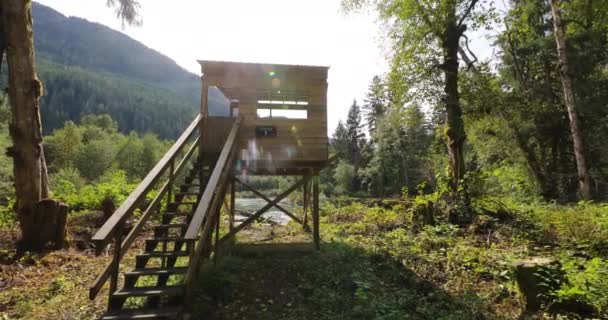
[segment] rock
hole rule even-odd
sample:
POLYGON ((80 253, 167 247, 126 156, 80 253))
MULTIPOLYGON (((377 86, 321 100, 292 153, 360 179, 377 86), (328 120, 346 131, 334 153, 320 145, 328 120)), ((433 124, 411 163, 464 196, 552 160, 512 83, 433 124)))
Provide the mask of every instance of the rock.
POLYGON ((552 291, 558 289, 563 279, 563 275, 559 261, 551 257, 534 257, 516 262, 515 267, 516 278, 520 290, 526 301, 525 313, 534 313, 538 311, 549 302, 549 298, 548 294, 552 291))

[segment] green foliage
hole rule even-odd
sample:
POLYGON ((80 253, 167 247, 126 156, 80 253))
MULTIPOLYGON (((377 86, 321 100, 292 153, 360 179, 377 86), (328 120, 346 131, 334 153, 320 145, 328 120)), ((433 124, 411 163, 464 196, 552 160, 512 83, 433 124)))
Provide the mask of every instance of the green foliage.
POLYGON ((554 297, 556 303, 567 303, 571 302, 584 303, 591 305, 600 313, 602 318, 608 316, 608 260, 598 257, 589 259, 581 257, 577 257, 571 252, 566 252, 560 257, 561 267, 565 274, 565 283, 558 289, 551 293, 554 297))
POLYGON ((107 198, 113 199, 115 203, 121 204, 135 187, 138 183, 131 183, 127 178, 127 173, 118 169, 113 171, 109 171, 99 178, 98 182, 94 184, 88 184, 81 188, 77 188, 77 184, 81 178, 77 176, 73 176, 74 172, 65 172, 60 176, 54 176, 54 182, 53 197, 61 200, 69 204, 71 209, 76 211, 87 210, 98 210, 102 202, 107 198))
MULTIPOLYGON (((518 292, 513 266, 521 259, 536 255, 551 255, 559 260, 564 279, 548 278, 551 288, 548 308, 567 315, 568 319, 582 319, 580 315, 572 314, 573 304, 591 307, 597 318, 603 318, 607 315, 608 265, 605 240, 608 227, 605 221, 608 216, 605 205, 582 203, 570 206, 548 205, 540 203, 526 204, 503 198, 499 205, 491 206, 499 202, 486 200, 483 206, 490 216, 479 216, 475 223, 467 228, 462 228, 440 221, 435 225, 429 225, 419 228, 409 223, 411 211, 399 206, 389 209, 366 206, 360 203, 342 204, 325 204, 322 208, 322 237, 342 241, 349 245, 382 255, 387 254, 404 268, 411 269, 419 276, 449 291, 452 296, 465 297, 463 304, 477 310, 484 310, 486 319, 511 319, 517 317, 523 306, 507 311, 522 302, 517 296, 518 292)), ((428 195, 415 198, 416 203, 439 199, 428 195)))
POLYGON ((12 145, 8 132, 9 114, 9 108, 7 104, 7 100, 4 95, 0 95, 0 170, 0 206, 8 206, 9 202, 9 199, 14 198, 13 193, 12 176, 13 178, 13 166, 12 159, 3 151, 12 145))
POLYGON ((84 117, 79 125, 68 121, 64 127, 54 131, 52 135, 45 137, 45 147, 50 176, 50 186, 53 196, 67 203, 74 210, 94 210, 99 209, 101 202, 107 198, 112 198, 117 204, 122 202, 138 183, 158 161, 164 152, 169 147, 170 142, 159 140, 154 134, 146 134, 141 137, 135 132, 126 137, 117 131, 117 123, 107 115, 90 115, 84 117))
POLYGON ((588 202, 580 202, 579 204, 566 206, 554 204, 519 205, 521 213, 529 216, 533 220, 538 222, 538 224, 545 232, 544 236, 546 241, 556 242, 571 248, 586 248, 597 253, 608 254, 608 204, 596 204, 588 202))
POLYGON ((336 193, 341 194, 347 194, 353 192, 355 188, 356 171, 354 166, 348 163, 340 162, 337 166, 334 173, 333 177, 336 183, 335 188, 336 193))
POLYGON ((84 177, 91 181, 95 180, 110 168, 115 156, 115 144, 113 141, 103 140, 91 140, 81 148, 80 148, 75 160, 75 164, 76 166, 84 177))

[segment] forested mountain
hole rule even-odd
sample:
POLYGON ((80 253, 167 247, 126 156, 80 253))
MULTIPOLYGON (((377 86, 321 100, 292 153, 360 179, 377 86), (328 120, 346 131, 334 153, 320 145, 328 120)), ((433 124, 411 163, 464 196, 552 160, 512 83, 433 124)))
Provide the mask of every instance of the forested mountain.
POLYGON ((41 107, 44 132, 48 134, 54 129, 62 126, 64 121, 69 120, 77 121, 85 114, 96 114, 107 113, 117 120, 121 131, 153 132, 164 138, 176 137, 197 111, 200 97, 200 80, 196 75, 186 71, 169 58, 151 49, 121 33, 97 23, 74 17, 67 17, 48 7, 34 3, 33 8, 35 43, 39 75, 44 82, 45 92, 41 107))

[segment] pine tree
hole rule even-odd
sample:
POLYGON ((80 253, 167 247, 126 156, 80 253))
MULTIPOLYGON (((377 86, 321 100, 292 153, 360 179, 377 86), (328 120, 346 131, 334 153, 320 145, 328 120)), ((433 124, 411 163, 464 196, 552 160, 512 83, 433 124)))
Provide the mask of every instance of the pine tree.
POLYGON ((374 132, 376 131, 377 125, 378 120, 385 114, 387 106, 386 90, 385 89, 382 80, 379 76, 374 76, 371 83, 363 106, 363 110, 365 113, 365 118, 371 139, 374 140, 374 132))
POLYGON ((343 122, 340 120, 334 132, 331 142, 333 148, 337 155, 342 158, 346 158, 348 151, 348 146, 349 142, 348 141, 347 132, 343 122))
POLYGON ((347 116, 346 125, 346 131, 348 144, 347 149, 347 160, 354 166, 356 170, 362 165, 362 148, 365 141, 364 137, 362 120, 360 107, 357 104, 356 100, 353 100, 353 103, 350 108, 347 116))

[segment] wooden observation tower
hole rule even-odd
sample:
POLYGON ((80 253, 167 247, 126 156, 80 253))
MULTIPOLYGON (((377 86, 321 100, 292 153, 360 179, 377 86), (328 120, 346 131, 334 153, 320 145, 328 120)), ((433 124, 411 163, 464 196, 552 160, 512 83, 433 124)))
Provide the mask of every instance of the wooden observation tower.
POLYGON ((101 319, 175 319, 184 316, 192 297, 197 274, 204 260, 212 256, 217 259, 221 246, 228 245, 235 235, 274 206, 309 231, 307 213, 311 213, 314 246, 319 250, 319 172, 328 164, 327 111, 327 67, 209 61, 199 61, 202 68, 202 88, 201 111, 162 158, 92 238, 99 254, 111 243, 113 255, 112 260, 90 288, 90 298, 94 299, 109 280, 108 312, 101 319), (281 175, 300 176, 296 182, 272 200, 248 184, 247 178, 254 175, 281 175), (267 201, 266 205, 239 224, 235 226, 235 187, 237 183, 267 201), (279 202, 298 189, 303 189, 303 215, 299 217, 281 206, 279 202), (146 235, 144 251, 127 262, 134 264, 134 269, 123 273, 120 266, 140 235, 146 235), (220 238, 221 208, 229 214, 229 231, 220 238), (137 208, 142 211, 137 220, 127 226, 137 208), (129 308, 130 300, 144 302, 136 308, 129 308), (156 190, 153 197, 148 197, 152 190, 156 190), (152 234, 141 231, 153 230, 152 234))

